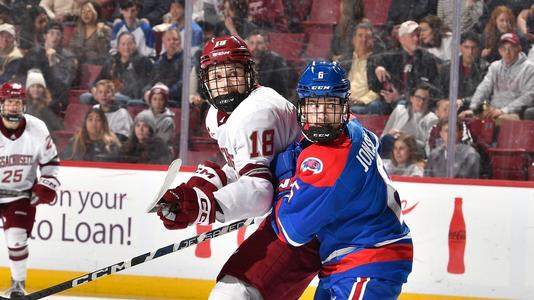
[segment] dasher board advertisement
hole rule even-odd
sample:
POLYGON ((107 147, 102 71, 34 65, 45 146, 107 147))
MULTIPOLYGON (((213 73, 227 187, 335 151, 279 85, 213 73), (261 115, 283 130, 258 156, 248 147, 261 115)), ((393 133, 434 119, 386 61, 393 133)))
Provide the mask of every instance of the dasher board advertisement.
MULTIPOLYGON (((498 299, 534 299, 534 202, 534 184, 497 181, 393 178, 400 195, 405 219, 411 230, 414 244, 414 265, 408 283, 404 285, 402 299, 415 299, 421 295, 457 296, 467 299, 471 297, 498 299)), ((70 278, 71 274, 87 273, 191 237, 222 225, 218 223, 211 226, 193 226, 187 229, 170 231, 165 229, 156 214, 146 214, 146 208, 163 182, 167 167, 154 167, 111 164, 100 164, 96 168, 85 164, 69 163, 61 166, 59 178, 62 184, 58 197, 52 205, 39 205, 30 245, 29 272, 27 287, 30 291, 43 289, 70 278)), ((238 246, 256 227, 252 226, 137 266, 115 275, 78 287, 76 291, 99 295, 120 295, 134 297, 184 298, 205 299, 222 265, 238 246), (153 287, 164 282, 176 288, 166 288, 164 294, 153 287)), ((7 288, 9 277, 7 251, 0 251, 0 288, 7 288)), ((184 166, 176 179, 176 184, 188 179, 195 168, 184 166)), ((0 246, 5 250, 5 242, 1 237, 0 246)), ((303 299, 311 299, 309 292, 303 299)))

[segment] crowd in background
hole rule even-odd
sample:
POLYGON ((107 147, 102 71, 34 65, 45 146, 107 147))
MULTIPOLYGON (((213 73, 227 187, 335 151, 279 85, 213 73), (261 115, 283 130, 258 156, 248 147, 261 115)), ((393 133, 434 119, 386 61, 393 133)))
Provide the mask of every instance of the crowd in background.
MULTIPOLYGON (((370 116, 383 122, 373 130, 382 140, 381 154, 391 175, 445 177, 447 164, 448 119, 452 32, 454 9, 452 0, 193 0, 191 52, 185 54, 182 48, 186 18, 184 0, 90 0, 22 0, 0 2, 0 83, 10 80, 24 84, 27 90, 27 113, 37 116, 47 124, 64 160, 77 160, 167 164, 178 155, 181 103, 191 105, 189 147, 196 159, 218 157, 204 129, 203 119, 208 105, 200 93, 198 85, 199 57, 204 42, 214 36, 233 34, 245 39, 253 55, 260 84, 271 87, 293 102, 298 74, 307 61, 320 58, 338 61, 346 70, 351 84, 350 106, 353 116, 363 122, 370 116), (186 72, 189 76, 189 99, 182 99, 183 59, 191 59, 192 69, 186 72)), ((498 147, 499 135, 507 122, 534 119, 534 50, 530 51, 534 36, 534 1, 508 0, 463 0, 460 21, 460 39, 459 68, 457 141, 454 178, 494 178, 492 148, 498 147)))

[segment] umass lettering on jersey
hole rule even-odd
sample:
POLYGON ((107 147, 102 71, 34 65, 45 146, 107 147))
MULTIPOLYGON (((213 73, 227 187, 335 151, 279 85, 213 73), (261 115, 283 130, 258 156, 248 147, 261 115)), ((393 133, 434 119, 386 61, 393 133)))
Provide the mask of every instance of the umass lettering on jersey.
POLYGON ((31 155, 15 154, 12 155, 0 156, 0 167, 21 166, 32 165, 33 163, 33 156, 31 155))

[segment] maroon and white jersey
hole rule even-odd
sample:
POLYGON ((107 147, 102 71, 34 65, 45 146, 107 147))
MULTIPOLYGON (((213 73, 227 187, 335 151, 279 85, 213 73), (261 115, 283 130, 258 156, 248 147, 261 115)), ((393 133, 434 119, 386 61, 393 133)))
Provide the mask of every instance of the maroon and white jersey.
MULTIPOLYGON (((8 130, 0 119, 0 190, 28 192, 31 190, 38 177, 37 170, 39 167, 41 176, 48 178, 57 182, 57 176, 59 168, 59 161, 56 147, 44 122, 33 116, 25 114, 18 129, 14 130, 8 130)), ((0 203, 7 203, 29 196, 6 197, 0 192, 0 203)))
POLYGON ((227 163, 223 168, 228 178, 228 184, 214 193, 215 198, 223 211, 223 217, 218 213, 216 217, 218 221, 225 222, 232 220, 264 215, 270 208, 272 203, 273 191, 271 180, 272 176, 269 167, 272 160, 277 153, 282 151, 301 134, 296 118, 296 107, 270 87, 258 87, 230 114, 218 111, 210 106, 206 119, 206 126, 212 138, 216 139, 221 150, 226 159, 227 163))

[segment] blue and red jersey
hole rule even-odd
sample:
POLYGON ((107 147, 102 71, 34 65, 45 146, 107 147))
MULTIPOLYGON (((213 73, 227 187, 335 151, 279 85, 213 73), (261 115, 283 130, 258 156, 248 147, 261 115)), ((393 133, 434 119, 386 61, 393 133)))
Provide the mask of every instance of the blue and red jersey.
POLYGON ((364 128, 356 121, 348 122, 345 133, 333 142, 326 144, 313 144, 303 149, 297 159, 296 172, 290 181, 291 190, 287 194, 275 202, 273 224, 274 229, 281 240, 295 246, 301 246, 316 237, 320 240, 320 254, 323 266, 319 276, 325 281, 338 276, 358 276, 375 277, 404 282, 411 271, 413 248, 409 230, 402 217, 400 200, 384 168, 378 153, 379 142, 377 136, 364 128))

